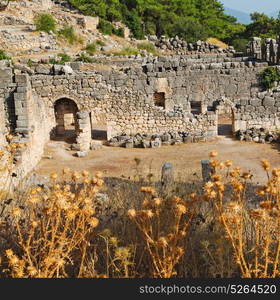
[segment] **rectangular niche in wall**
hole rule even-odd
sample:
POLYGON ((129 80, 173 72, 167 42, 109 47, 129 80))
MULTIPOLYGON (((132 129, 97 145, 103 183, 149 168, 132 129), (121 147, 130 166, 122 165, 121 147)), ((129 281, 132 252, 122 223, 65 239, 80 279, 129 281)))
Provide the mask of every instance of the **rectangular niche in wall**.
POLYGON ((202 113, 201 101, 191 101, 191 112, 193 115, 197 115, 202 113))
POLYGON ((163 92, 158 92, 154 93, 154 102, 155 106, 161 107, 165 108, 165 93, 163 92))

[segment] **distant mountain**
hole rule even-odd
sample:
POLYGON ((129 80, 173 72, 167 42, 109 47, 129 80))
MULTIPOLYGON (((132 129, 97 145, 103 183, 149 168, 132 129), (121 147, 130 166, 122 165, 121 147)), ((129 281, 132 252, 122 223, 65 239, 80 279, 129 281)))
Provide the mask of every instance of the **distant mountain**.
POLYGON ((224 6, 224 10, 226 14, 236 17, 238 22, 242 24, 247 24, 251 23, 251 21, 250 14, 240 11, 225 7, 224 6))

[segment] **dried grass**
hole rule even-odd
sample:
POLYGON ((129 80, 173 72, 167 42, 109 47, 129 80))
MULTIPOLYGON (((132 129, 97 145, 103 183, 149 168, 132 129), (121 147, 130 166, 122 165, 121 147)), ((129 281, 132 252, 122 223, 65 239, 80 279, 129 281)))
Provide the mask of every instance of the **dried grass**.
MULTIPOLYGON (((143 177, 139 159, 135 159, 135 175, 133 180, 103 178, 102 174, 98 172, 92 176, 85 170, 80 173, 64 169, 61 174, 54 173, 50 175, 51 184, 47 186, 36 186, 14 195, 1 194, 1 225, 0 244, 2 277, 55 278, 67 277, 100 278, 122 278, 151 277, 169 278, 174 277, 221 277, 272 278, 279 277, 280 231, 280 169, 272 169, 268 161, 263 160, 261 164, 269 179, 264 187, 253 187, 251 183, 252 174, 244 172, 239 168, 234 168, 230 160, 222 162, 217 159, 218 152, 212 150, 210 154, 211 176, 210 182, 176 182, 168 189, 163 189, 161 183, 153 180, 153 174, 143 177), (7 197, 13 197, 12 203, 7 201, 7 197)), ((20 146, 14 146, 12 136, 7 136, 6 154, 1 155, 6 176, 10 176, 13 169, 13 157, 20 146)))

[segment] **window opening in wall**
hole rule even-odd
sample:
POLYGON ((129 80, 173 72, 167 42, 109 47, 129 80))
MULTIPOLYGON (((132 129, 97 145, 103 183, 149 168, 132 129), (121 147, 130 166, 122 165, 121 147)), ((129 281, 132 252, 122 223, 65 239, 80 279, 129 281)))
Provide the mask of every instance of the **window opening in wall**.
POLYGON ((193 115, 197 115, 202 113, 201 101, 191 101, 191 112, 193 115))
POLYGON ((155 106, 161 107, 165 108, 165 93, 163 92, 158 92, 154 93, 154 102, 155 106))

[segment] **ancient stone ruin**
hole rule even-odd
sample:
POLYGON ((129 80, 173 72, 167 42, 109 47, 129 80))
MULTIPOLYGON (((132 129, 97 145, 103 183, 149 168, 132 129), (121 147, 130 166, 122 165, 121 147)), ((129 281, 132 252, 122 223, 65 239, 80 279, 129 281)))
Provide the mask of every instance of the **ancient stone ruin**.
MULTIPOLYGON (((51 139, 57 139, 69 142, 79 155, 84 155, 89 150, 98 146, 95 142, 102 134, 108 145, 114 146, 151 148, 174 144, 213 140, 226 125, 220 121, 220 115, 226 115, 228 122, 229 132, 241 136, 252 136, 244 139, 262 141, 262 130, 274 132, 280 128, 280 90, 276 88, 265 92, 259 82, 259 74, 271 64, 279 64, 280 48, 277 41, 271 40, 262 45, 257 37, 251 42, 249 54, 237 54, 232 48, 223 51, 204 42, 192 44, 184 43, 176 38, 167 41, 163 38, 154 43, 161 48, 178 49, 177 54, 154 56, 153 55, 124 57, 100 56, 97 63, 70 62, 63 65, 51 64, 45 59, 39 59, 30 66, 25 66, 4 61, 0 61, 0 127, 0 144, 3 149, 6 143, 5 134, 14 133, 14 143, 26 144, 15 156, 15 167, 19 178, 25 175, 34 168, 42 157, 45 144, 51 139), (251 134, 252 128, 258 131, 251 134)), ((84 26, 95 26, 93 21, 84 18, 84 26)))

